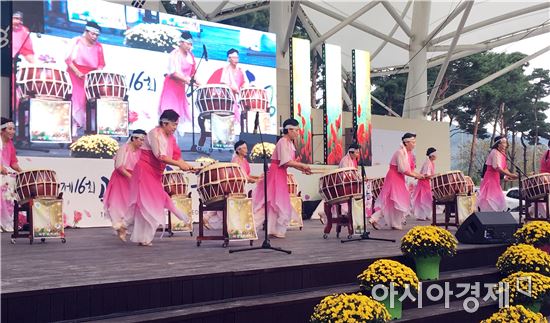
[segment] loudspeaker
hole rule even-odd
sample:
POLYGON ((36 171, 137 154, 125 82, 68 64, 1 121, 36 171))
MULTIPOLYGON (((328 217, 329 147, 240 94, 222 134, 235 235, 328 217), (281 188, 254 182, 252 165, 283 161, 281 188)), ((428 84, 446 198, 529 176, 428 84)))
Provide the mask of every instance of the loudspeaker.
POLYGON ((518 228, 518 223, 510 212, 474 212, 459 227, 455 235, 458 241, 465 244, 489 244, 493 243, 497 244, 504 243, 508 243, 512 242, 513 235, 518 228))

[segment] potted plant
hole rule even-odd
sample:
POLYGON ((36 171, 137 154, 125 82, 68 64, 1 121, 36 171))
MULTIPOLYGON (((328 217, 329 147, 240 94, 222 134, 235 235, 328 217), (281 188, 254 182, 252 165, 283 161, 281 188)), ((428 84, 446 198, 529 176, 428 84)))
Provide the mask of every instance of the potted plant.
POLYGON ((524 323, 547 323, 547 320, 542 314, 533 312, 521 305, 516 305, 505 308, 507 307, 502 308, 497 312, 490 317, 480 322, 483 323, 515 323, 519 322, 524 323))
POLYGON ((71 155, 78 158, 100 158, 111 159, 116 153, 119 147, 117 141, 110 137, 105 135, 88 135, 80 138, 75 142, 70 145, 71 155))
POLYGON ((439 278, 439 266, 442 256, 452 256, 456 254, 458 240, 447 230, 434 226, 416 226, 411 229, 405 234, 401 240, 401 250, 403 254, 414 259, 416 266, 416 272, 420 280, 433 280, 439 278))
POLYGON ((397 292, 397 297, 394 297, 392 306, 391 303, 392 293, 384 293, 387 297, 380 301, 383 303, 393 319, 400 319, 402 316, 402 303, 399 299, 407 290, 415 292, 418 290, 419 279, 412 269, 396 261, 386 259, 382 259, 376 261, 366 268, 358 277, 362 291, 371 293, 376 300, 376 288, 383 286, 389 290, 392 289, 397 292))
POLYGON ((504 275, 508 275, 512 273, 521 271, 526 272, 536 272, 550 277, 550 256, 545 252, 530 245, 524 244, 519 244, 508 247, 504 253, 498 258, 496 265, 500 272, 504 275))
POLYGON ((550 254, 550 223, 546 221, 531 221, 522 226, 523 227, 516 231, 514 235, 514 239, 516 243, 532 245, 550 254))
POLYGON ((390 315, 384 306, 370 297, 360 294, 336 294, 325 297, 320 303, 315 306, 314 311, 309 322, 316 323, 343 322, 381 323, 390 321, 390 315))
POLYGON ((534 312, 539 313, 544 298, 550 294, 550 277, 533 272, 521 272, 513 273, 501 280, 501 283, 497 289, 497 293, 506 293, 505 288, 509 296, 509 303, 512 305, 522 305, 534 312))

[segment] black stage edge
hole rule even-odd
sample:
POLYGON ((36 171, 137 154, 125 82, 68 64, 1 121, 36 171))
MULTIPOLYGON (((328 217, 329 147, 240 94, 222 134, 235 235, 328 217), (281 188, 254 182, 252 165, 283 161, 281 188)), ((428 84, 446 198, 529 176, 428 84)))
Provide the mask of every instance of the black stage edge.
MULTIPOLYGON (((199 248, 195 247, 193 238, 186 234, 178 234, 173 238, 155 239, 152 248, 120 243, 110 228, 78 229, 67 230, 67 244, 62 244, 56 240, 49 240, 44 244, 29 245, 25 239, 18 239, 16 246, 9 243, 9 234, 2 234, 2 291, 1 300, 2 322, 29 322, 106 319, 116 322, 149 320, 154 321, 209 322, 305 322, 311 313, 314 304, 327 293, 357 290, 356 276, 376 259, 387 258, 401 261, 411 266, 412 262, 400 255, 398 244, 377 243, 348 245, 344 246, 336 238, 322 239, 322 226, 317 220, 305 221, 304 231, 289 231, 286 239, 277 239, 277 245, 293 248, 293 255, 261 252, 229 255, 217 242, 205 243, 199 248), (178 315, 162 316, 163 311, 175 308, 180 310, 178 315), (181 316, 182 310, 195 313, 181 316)), ((458 255, 442 262, 442 271, 468 270, 484 266, 494 266, 497 258, 505 249, 505 245, 460 245, 458 255)), ((380 237, 399 239, 407 231, 378 230, 380 237)), ((231 242, 231 246, 246 245, 231 242)))

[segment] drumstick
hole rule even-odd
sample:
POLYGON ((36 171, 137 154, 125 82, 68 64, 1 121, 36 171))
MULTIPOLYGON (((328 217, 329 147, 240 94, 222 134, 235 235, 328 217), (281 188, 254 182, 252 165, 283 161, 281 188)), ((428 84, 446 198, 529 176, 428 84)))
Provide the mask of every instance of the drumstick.
POLYGON ((311 168, 310 170, 311 174, 323 174, 327 172, 327 170, 323 169, 315 168, 311 168))

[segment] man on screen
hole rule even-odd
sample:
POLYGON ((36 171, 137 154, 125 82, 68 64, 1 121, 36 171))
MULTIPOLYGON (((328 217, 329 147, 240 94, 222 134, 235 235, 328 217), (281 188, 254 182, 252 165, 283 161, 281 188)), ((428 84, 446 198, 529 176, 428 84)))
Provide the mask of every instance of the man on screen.
POLYGON ((236 65, 239 63, 239 51, 233 48, 232 48, 227 51, 227 55, 228 65, 223 68, 220 82, 230 87, 235 102, 233 106, 235 119, 236 121, 240 121, 240 115, 238 103, 239 95, 241 89, 245 83, 245 77, 244 73, 241 68, 236 65))
POLYGON ((72 82, 72 102, 73 136, 77 136, 79 127, 81 129, 85 126, 86 120, 86 98, 84 85, 86 74, 94 70, 103 69, 105 66, 104 54, 102 46, 98 41, 101 28, 96 22, 88 21, 86 25, 84 33, 80 36, 73 38, 70 43, 68 55, 65 61, 67 65, 69 74, 72 82))

